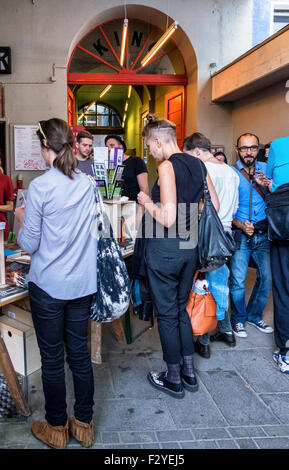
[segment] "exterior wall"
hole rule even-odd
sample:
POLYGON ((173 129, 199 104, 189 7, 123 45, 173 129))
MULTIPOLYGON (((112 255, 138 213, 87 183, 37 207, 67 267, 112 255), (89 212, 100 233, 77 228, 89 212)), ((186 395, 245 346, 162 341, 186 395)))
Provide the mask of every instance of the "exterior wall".
POLYGON ((278 81, 285 77, 288 78, 289 58, 288 44, 289 38, 289 25, 281 31, 250 51, 250 52, 234 62, 229 66, 215 75, 212 79, 212 99, 219 102, 230 101, 234 101, 248 95, 252 92, 278 81))
MULTIPOLYGON (((46 1, 0 0, 1 14, 0 21, 1 45, 12 47, 12 75, 0 75, 0 80, 5 86, 6 121, 9 125, 37 123, 41 119, 47 119, 55 116, 66 119, 66 68, 71 52, 81 37, 93 27, 107 20, 124 15, 124 4, 119 0, 110 0, 108 9, 106 0, 82 0, 52 0, 46 1)), ((211 104, 210 73, 210 63, 216 63, 218 70, 250 48, 252 43, 252 0, 193 0, 180 0, 176 2, 165 0, 139 0, 137 6, 135 0, 126 0, 128 16, 130 12, 165 29, 168 15, 179 22, 180 27, 176 35, 176 41, 184 57, 188 76, 187 99, 187 133, 199 129, 210 137, 213 143, 225 144, 226 149, 232 145, 232 131, 230 110, 226 106, 211 104)), ((14 154, 12 132, 7 132, 7 140, 8 172, 15 181, 14 154)), ((38 172, 23 172, 25 187, 38 172)))
POLYGON ((252 47, 262 42, 270 36, 271 15, 271 11, 273 0, 254 0, 253 18, 252 19, 253 23, 252 28, 253 28, 252 37, 252 47))
POLYGON ((241 100, 237 101, 234 105, 232 114, 233 134, 233 143, 237 141, 238 136, 247 131, 254 133, 259 136, 261 143, 265 144, 274 139, 289 135, 289 129, 288 125, 289 119, 289 101, 288 88, 285 87, 286 83, 283 81, 241 100))

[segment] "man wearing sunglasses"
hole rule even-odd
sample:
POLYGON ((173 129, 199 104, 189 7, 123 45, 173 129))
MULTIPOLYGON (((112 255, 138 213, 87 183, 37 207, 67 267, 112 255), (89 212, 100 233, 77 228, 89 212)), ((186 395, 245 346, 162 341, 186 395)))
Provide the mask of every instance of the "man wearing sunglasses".
POLYGON ((234 255, 231 260, 230 296, 231 302, 231 322, 235 335, 244 338, 248 336, 245 327, 246 321, 264 333, 272 333, 273 329, 262 320, 263 312, 266 305, 271 287, 270 246, 267 235, 267 227, 265 210, 266 206, 264 200, 270 181, 265 177, 266 167, 265 163, 257 161, 257 157, 259 149, 259 139, 255 134, 247 133, 240 136, 237 141, 236 150, 238 159, 235 169, 240 179, 239 190, 239 206, 232 223, 239 237, 240 248, 234 255), (253 290, 247 305, 245 300, 246 294, 245 284, 250 258, 255 262, 257 277, 253 290))

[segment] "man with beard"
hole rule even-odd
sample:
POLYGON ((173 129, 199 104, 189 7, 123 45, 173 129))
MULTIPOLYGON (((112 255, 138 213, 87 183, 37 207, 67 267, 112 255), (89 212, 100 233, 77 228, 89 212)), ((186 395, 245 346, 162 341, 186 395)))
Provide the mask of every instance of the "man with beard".
POLYGON ((233 330, 236 336, 244 338, 248 335, 245 328, 246 321, 264 333, 272 333, 273 329, 263 321, 262 317, 271 287, 270 246, 267 236, 267 228, 264 198, 270 181, 265 177, 266 163, 256 161, 259 149, 259 139, 255 134, 247 133, 238 137, 236 148, 238 159, 235 170, 239 176, 240 181, 239 188, 239 206, 232 223, 239 233, 240 250, 236 251, 231 260, 230 296, 231 302, 231 319, 233 330), (255 262, 257 270, 257 278, 247 306, 245 298, 246 294, 245 284, 250 258, 255 262))

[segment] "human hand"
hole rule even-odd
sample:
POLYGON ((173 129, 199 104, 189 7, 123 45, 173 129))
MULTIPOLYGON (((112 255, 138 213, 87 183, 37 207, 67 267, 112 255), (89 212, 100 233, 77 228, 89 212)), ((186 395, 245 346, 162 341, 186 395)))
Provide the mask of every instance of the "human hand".
POLYGON ((142 191, 138 193, 137 197, 138 203, 143 206, 144 206, 149 203, 153 203, 152 202, 151 198, 144 192, 142 191))
POLYGON ((254 225, 250 222, 248 220, 244 222, 243 221, 241 227, 243 231, 246 235, 251 236, 254 234, 254 225))
POLYGON ((21 229, 23 227, 23 223, 25 212, 25 208, 19 207, 15 209, 14 214, 15 218, 19 224, 21 229))
POLYGON ((264 173, 260 171, 256 171, 257 176, 255 176, 255 181, 256 181, 258 185, 268 188, 269 186, 272 182, 272 180, 267 178, 264 174, 264 173))

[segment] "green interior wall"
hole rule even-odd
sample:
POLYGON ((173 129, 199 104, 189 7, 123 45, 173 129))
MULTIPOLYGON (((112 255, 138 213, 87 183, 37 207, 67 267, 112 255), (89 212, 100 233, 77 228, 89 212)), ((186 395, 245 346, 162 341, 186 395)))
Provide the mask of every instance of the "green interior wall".
POLYGON ((137 93, 133 90, 130 98, 127 112, 127 116, 125 124, 125 132, 124 136, 127 147, 130 150, 135 150, 136 155, 139 156, 141 153, 141 113, 142 103, 140 98, 137 93))
MULTIPOLYGON (((178 86, 167 86, 159 85, 155 86, 152 94, 152 99, 150 104, 149 102, 149 110, 155 114, 160 118, 165 118, 165 95, 173 91, 175 89, 180 87, 178 86)), ((158 164, 154 158, 149 154, 147 163, 149 184, 150 191, 157 177, 157 172, 158 164)))

